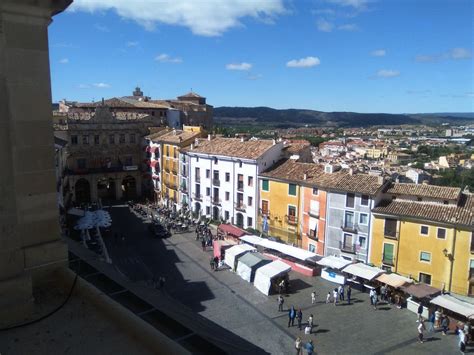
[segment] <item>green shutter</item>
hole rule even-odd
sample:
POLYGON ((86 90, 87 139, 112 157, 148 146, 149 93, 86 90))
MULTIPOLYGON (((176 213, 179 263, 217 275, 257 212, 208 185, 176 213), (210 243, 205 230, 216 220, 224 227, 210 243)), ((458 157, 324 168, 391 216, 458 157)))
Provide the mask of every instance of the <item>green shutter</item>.
POLYGON ((296 185, 294 184, 289 184, 289 195, 296 196, 296 185))
POLYGON ((262 179, 262 190, 265 191, 269 191, 269 180, 264 179, 263 181, 262 179))
POLYGON ((393 253, 394 245, 392 244, 384 244, 383 257, 383 261, 392 262, 393 260, 393 253))

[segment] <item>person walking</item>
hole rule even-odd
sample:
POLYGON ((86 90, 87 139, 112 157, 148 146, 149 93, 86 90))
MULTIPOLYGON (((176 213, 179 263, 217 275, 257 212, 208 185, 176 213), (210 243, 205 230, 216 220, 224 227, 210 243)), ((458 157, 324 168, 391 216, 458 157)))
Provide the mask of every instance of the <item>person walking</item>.
POLYGON ((310 340, 306 345, 305 347, 308 355, 312 355, 314 351, 314 346, 312 340, 310 340))
POLYGON ((458 333, 459 339, 459 348, 461 353, 464 354, 466 349, 466 335, 462 328, 460 329, 458 333))
POLYGON ((441 318, 442 314, 439 308, 435 311, 434 315, 435 313, 435 328, 439 328, 441 324, 441 318))
POLYGON ((435 314, 436 313, 432 312, 429 318, 429 326, 428 331, 432 333, 435 332, 435 326, 434 328, 435 320, 435 314))
POLYGON ((309 314, 311 315, 308 318, 308 326, 310 329, 309 333, 311 334, 312 333, 313 325, 313 314, 309 314))
POLYGON ((278 311, 282 312, 283 310, 284 298, 280 295, 279 295, 277 300, 278 302, 278 311))
POLYGON ((339 299, 340 301, 344 301, 344 286, 341 284, 338 289, 339 295, 339 299))
POLYGON ((215 266, 214 271, 217 271, 219 263, 219 259, 216 255, 213 260, 214 260, 214 264, 215 266))
POLYGON ((423 319, 422 315, 423 311, 423 305, 420 301, 420 303, 417 310, 418 317, 417 322, 420 322, 422 318, 423 319))
POLYGON ((331 294, 329 291, 326 298, 326 302, 327 304, 330 303, 331 299, 331 294))
POLYGON ((371 305, 373 306, 373 295, 374 291, 372 288, 369 292, 369 297, 371 305))
POLYGON ((350 285, 349 285, 346 292, 347 294, 347 304, 350 304, 351 298, 351 294, 352 290, 350 285))
POLYGON ((381 302, 382 301, 386 302, 387 301, 387 297, 385 296, 387 296, 386 291, 387 293, 387 289, 385 285, 382 285, 380 289, 381 298, 381 302))
POLYGON ((418 338, 420 343, 422 343, 424 342, 423 337, 423 332, 425 329, 423 318, 419 323, 419 324, 417 328, 418 332, 418 338))
POLYGON ((449 318, 445 315, 443 315, 442 318, 441 322, 442 334, 446 336, 449 329, 449 318))
POLYGON ((303 345, 300 337, 297 337, 295 342, 296 354, 297 355, 301 355, 302 351, 302 345, 303 345))
POLYGON ((311 302, 313 305, 316 301, 316 296, 315 291, 312 291, 311 296, 311 302))
POLYGON ((333 292, 333 298, 334 306, 336 306, 338 302, 338 290, 336 287, 333 292))
POLYGON ((297 313, 296 318, 297 316, 298 329, 301 330, 302 322, 302 318, 303 316, 301 308, 300 308, 297 313))
POLYGON ((288 327, 293 326, 294 326, 294 321, 296 317, 296 312, 293 305, 291 307, 288 313, 288 327))
POLYGON ((204 239, 204 237, 201 242, 203 252, 204 251, 206 251, 206 243, 204 239))

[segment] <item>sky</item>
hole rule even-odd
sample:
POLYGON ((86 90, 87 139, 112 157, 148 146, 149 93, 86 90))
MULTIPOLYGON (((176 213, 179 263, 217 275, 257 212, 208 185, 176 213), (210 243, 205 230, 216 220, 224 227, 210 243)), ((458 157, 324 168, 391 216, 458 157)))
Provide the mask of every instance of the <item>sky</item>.
POLYGON ((337 111, 404 113, 439 112, 474 112, 474 0, 175 0, 169 1, 147 0, 75 0, 68 10, 54 17, 49 29, 50 57, 53 102, 63 99, 82 102, 131 95, 136 85, 154 99, 170 99, 192 91, 206 97, 209 104, 216 106, 260 106, 337 111))

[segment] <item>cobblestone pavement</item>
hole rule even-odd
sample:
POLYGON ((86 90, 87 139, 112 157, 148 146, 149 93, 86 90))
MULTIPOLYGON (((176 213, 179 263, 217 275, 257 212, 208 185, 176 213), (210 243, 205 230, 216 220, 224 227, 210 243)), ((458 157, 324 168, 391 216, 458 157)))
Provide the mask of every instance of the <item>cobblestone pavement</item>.
MULTIPOLYGON (((238 275, 228 270, 215 272, 210 269, 209 260, 212 255, 212 251, 203 252, 199 242, 195 241, 194 233, 178 234, 164 241, 153 239, 143 233, 144 227, 134 224, 142 222, 135 218, 129 218, 128 209, 113 208, 112 216, 129 234, 127 244, 113 247, 112 258, 115 263, 136 267, 136 273, 146 269, 148 273, 166 276, 166 292, 202 315, 273 354, 294 354, 294 340, 298 335, 306 342, 312 339, 318 354, 448 354, 457 353, 457 337, 453 335, 444 336, 440 333, 425 333, 425 343, 421 344, 417 342, 417 330, 416 315, 405 309, 400 310, 388 305, 380 305, 377 311, 371 307, 368 298, 368 294, 353 290, 353 301, 352 305, 340 304, 336 306, 325 303, 326 295, 335 285, 318 277, 307 277, 294 272, 290 273, 293 292, 285 297, 285 311, 292 305, 302 309, 304 323, 311 313, 314 317, 314 334, 306 335, 295 326, 288 328, 288 311, 278 312, 276 296, 264 296, 250 283, 241 279, 238 275), (166 274, 169 263, 174 263, 174 269, 178 270, 180 276, 166 274), (316 303, 312 305, 310 294, 314 289, 316 293, 316 303), (126 258, 129 262, 123 263, 126 258)), ((126 274, 128 270, 120 270, 126 274)))

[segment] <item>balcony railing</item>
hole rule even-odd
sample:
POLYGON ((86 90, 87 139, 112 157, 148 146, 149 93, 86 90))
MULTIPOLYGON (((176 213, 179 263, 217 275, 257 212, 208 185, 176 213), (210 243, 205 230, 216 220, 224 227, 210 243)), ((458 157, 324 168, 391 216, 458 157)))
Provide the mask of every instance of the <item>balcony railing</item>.
POLYGON ((215 205, 219 205, 220 207, 221 203, 221 199, 217 198, 213 198, 211 202, 211 203, 215 205))
POLYGON ((313 240, 318 241, 318 236, 316 232, 315 231, 311 231, 307 233, 306 232, 307 237, 313 240))
POLYGON ((384 231, 384 237, 390 239, 398 240, 399 238, 399 232, 397 231, 384 231))
POLYGON ((198 201, 202 201, 202 195, 200 194, 193 194, 193 198, 198 201))
POLYGON ((212 179, 212 184, 215 186, 220 186, 220 180, 218 179, 212 179))
POLYGON ((339 243, 339 249, 344 252, 349 253, 355 254, 356 252, 356 246, 353 244, 345 243, 341 241, 339 243))
POLYGON ((286 218, 287 223, 291 225, 296 225, 297 223, 297 217, 292 215, 287 215, 286 218))
POLYGON ((244 203, 238 202, 234 204, 236 210, 240 211, 245 212, 246 208, 246 205, 242 204, 244 203))
POLYGON ((342 225, 341 228, 343 231, 356 234, 358 233, 358 228, 357 224, 350 223, 346 223, 342 225))
POLYGON ((308 213, 311 217, 318 218, 319 218, 320 214, 319 210, 311 210, 311 208, 308 212, 308 213))

